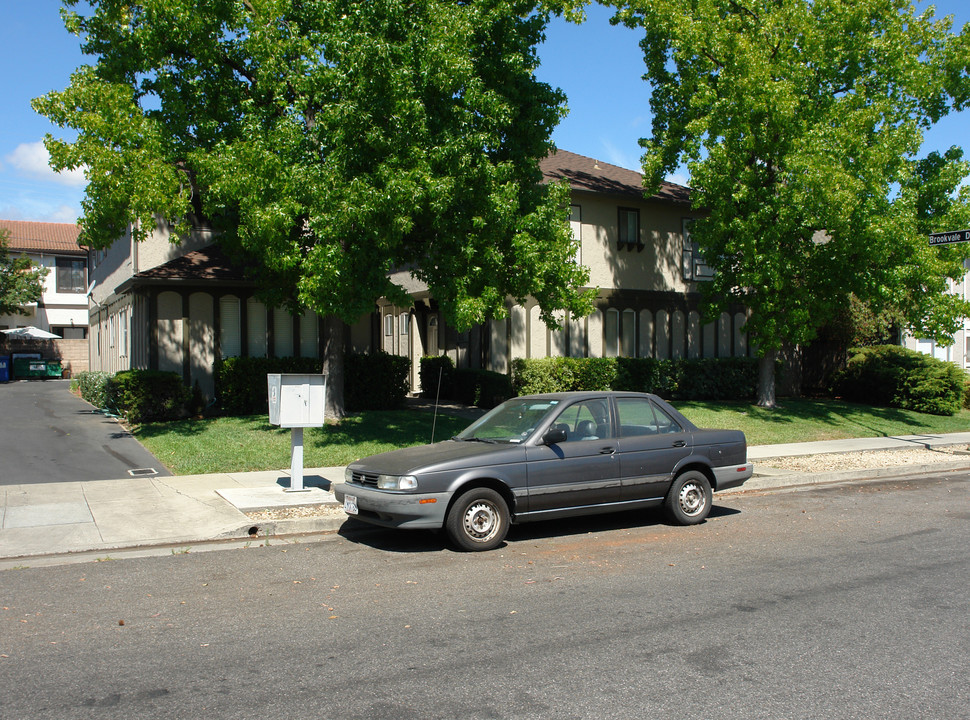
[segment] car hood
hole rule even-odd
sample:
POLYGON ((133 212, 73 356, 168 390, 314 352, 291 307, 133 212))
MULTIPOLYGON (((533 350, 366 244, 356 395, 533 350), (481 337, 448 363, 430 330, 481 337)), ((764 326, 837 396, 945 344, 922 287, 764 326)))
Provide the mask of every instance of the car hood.
POLYGON ((498 444, 469 441, 448 440, 438 443, 395 450, 371 456, 352 463, 350 467, 355 470, 392 475, 403 475, 421 472, 433 472, 458 469, 470 466, 481 466, 499 464, 521 459, 524 453, 524 446, 520 444, 498 444))

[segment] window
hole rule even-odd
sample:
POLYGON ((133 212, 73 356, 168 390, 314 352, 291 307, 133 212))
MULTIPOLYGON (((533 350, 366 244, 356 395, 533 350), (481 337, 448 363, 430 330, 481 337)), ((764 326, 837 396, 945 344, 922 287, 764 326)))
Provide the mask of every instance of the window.
POLYGON ((408 313, 402 313, 399 317, 399 334, 402 336, 407 336, 409 333, 409 317, 410 317, 408 313))
POLYGON ((683 272, 685 280, 705 281, 713 279, 713 270, 706 262, 700 252, 698 243, 691 241, 691 227, 694 222, 694 218, 683 218, 682 223, 683 245, 683 272))
POLYGON ((122 357, 127 357, 129 353, 129 310, 126 308, 119 313, 119 355, 122 357))
POLYGON ((61 293, 86 293, 86 264, 85 259, 56 258, 56 292, 61 293))
POLYGON ((608 406, 606 400, 592 400, 574 404, 566 408, 556 420, 553 428, 563 430, 566 434, 566 441, 596 440, 610 437, 612 434, 608 406))
POLYGON ((636 246, 642 249, 643 245, 640 239, 640 225, 639 210, 630 208, 619 207, 618 212, 619 238, 619 247, 627 246, 632 248, 636 246))
POLYGON ((637 398, 617 398, 617 405, 621 437, 675 433, 684 431, 677 422, 649 400, 637 398))
MULTIPOLYGON (((87 338, 87 327, 71 326, 52 326, 49 330, 64 339, 76 339, 83 340, 87 338)), ((0 329, 4 329, 1 325, 0 329)))
POLYGON ((394 330, 394 319, 392 314, 389 313, 384 316, 384 336, 389 337, 393 336, 394 330))
POLYGON ((636 357, 636 314, 634 310, 630 309, 625 309, 622 314, 622 322, 620 338, 620 356, 625 357, 636 357))
POLYGON ((221 297, 219 302, 220 312, 220 354, 222 358, 237 357, 241 355, 241 317, 240 302, 238 298, 234 296, 221 297))
POLYGON ((619 354, 619 320, 620 316, 618 310, 611 308, 606 311, 604 324, 605 342, 604 353, 605 357, 617 357, 619 354))
POLYGON ((581 206, 577 205, 570 205, 570 227, 574 239, 577 245, 575 260, 578 266, 582 264, 582 229, 581 206))

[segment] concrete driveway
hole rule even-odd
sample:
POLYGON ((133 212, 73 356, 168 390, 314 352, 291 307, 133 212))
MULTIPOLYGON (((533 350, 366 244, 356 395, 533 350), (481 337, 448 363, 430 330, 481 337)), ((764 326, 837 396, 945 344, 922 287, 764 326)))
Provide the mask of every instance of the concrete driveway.
POLYGON ((116 421, 99 413, 90 405, 71 394, 69 380, 22 381, 0 384, 0 485, 121 479, 142 476, 171 476, 170 472, 116 421))

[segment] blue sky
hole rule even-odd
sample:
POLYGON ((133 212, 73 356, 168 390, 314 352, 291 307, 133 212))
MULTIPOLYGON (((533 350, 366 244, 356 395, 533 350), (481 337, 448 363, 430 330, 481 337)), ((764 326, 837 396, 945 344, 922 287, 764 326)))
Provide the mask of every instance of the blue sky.
MULTIPOLYGON (((85 181, 80 173, 57 177, 49 168, 42 140, 48 131, 61 138, 64 133, 31 110, 30 99, 68 85, 71 72, 83 62, 78 39, 65 31, 59 15, 60 0, 0 0, 0 96, 4 99, 0 117, 0 218, 63 222, 73 222, 79 214, 85 181)), ((539 78, 566 91, 570 112, 553 134, 557 147, 632 169, 639 169, 639 139, 650 132, 649 88, 641 79, 644 69, 636 31, 608 25, 609 11, 593 4, 586 25, 577 26, 556 19, 547 31, 547 41, 540 50, 539 78)), ((927 136, 924 150, 943 150, 955 144, 963 146, 970 135, 970 111, 943 119, 927 136)), ((936 5, 938 16, 953 15, 956 29, 970 22, 970 4, 965 0, 923 0, 921 6, 936 5)), ((676 175, 671 180, 687 183, 686 176, 676 175)))

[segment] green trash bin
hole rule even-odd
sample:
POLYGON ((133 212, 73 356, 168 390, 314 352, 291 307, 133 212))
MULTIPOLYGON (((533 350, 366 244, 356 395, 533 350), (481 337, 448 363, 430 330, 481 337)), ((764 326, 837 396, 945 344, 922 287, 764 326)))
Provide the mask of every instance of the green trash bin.
POLYGON ((62 364, 58 361, 46 361, 46 372, 45 377, 52 378, 61 378, 63 373, 62 364))
POLYGON ((16 358, 14 361, 14 377, 19 378, 42 378, 47 377, 47 362, 41 359, 31 358, 16 358))

